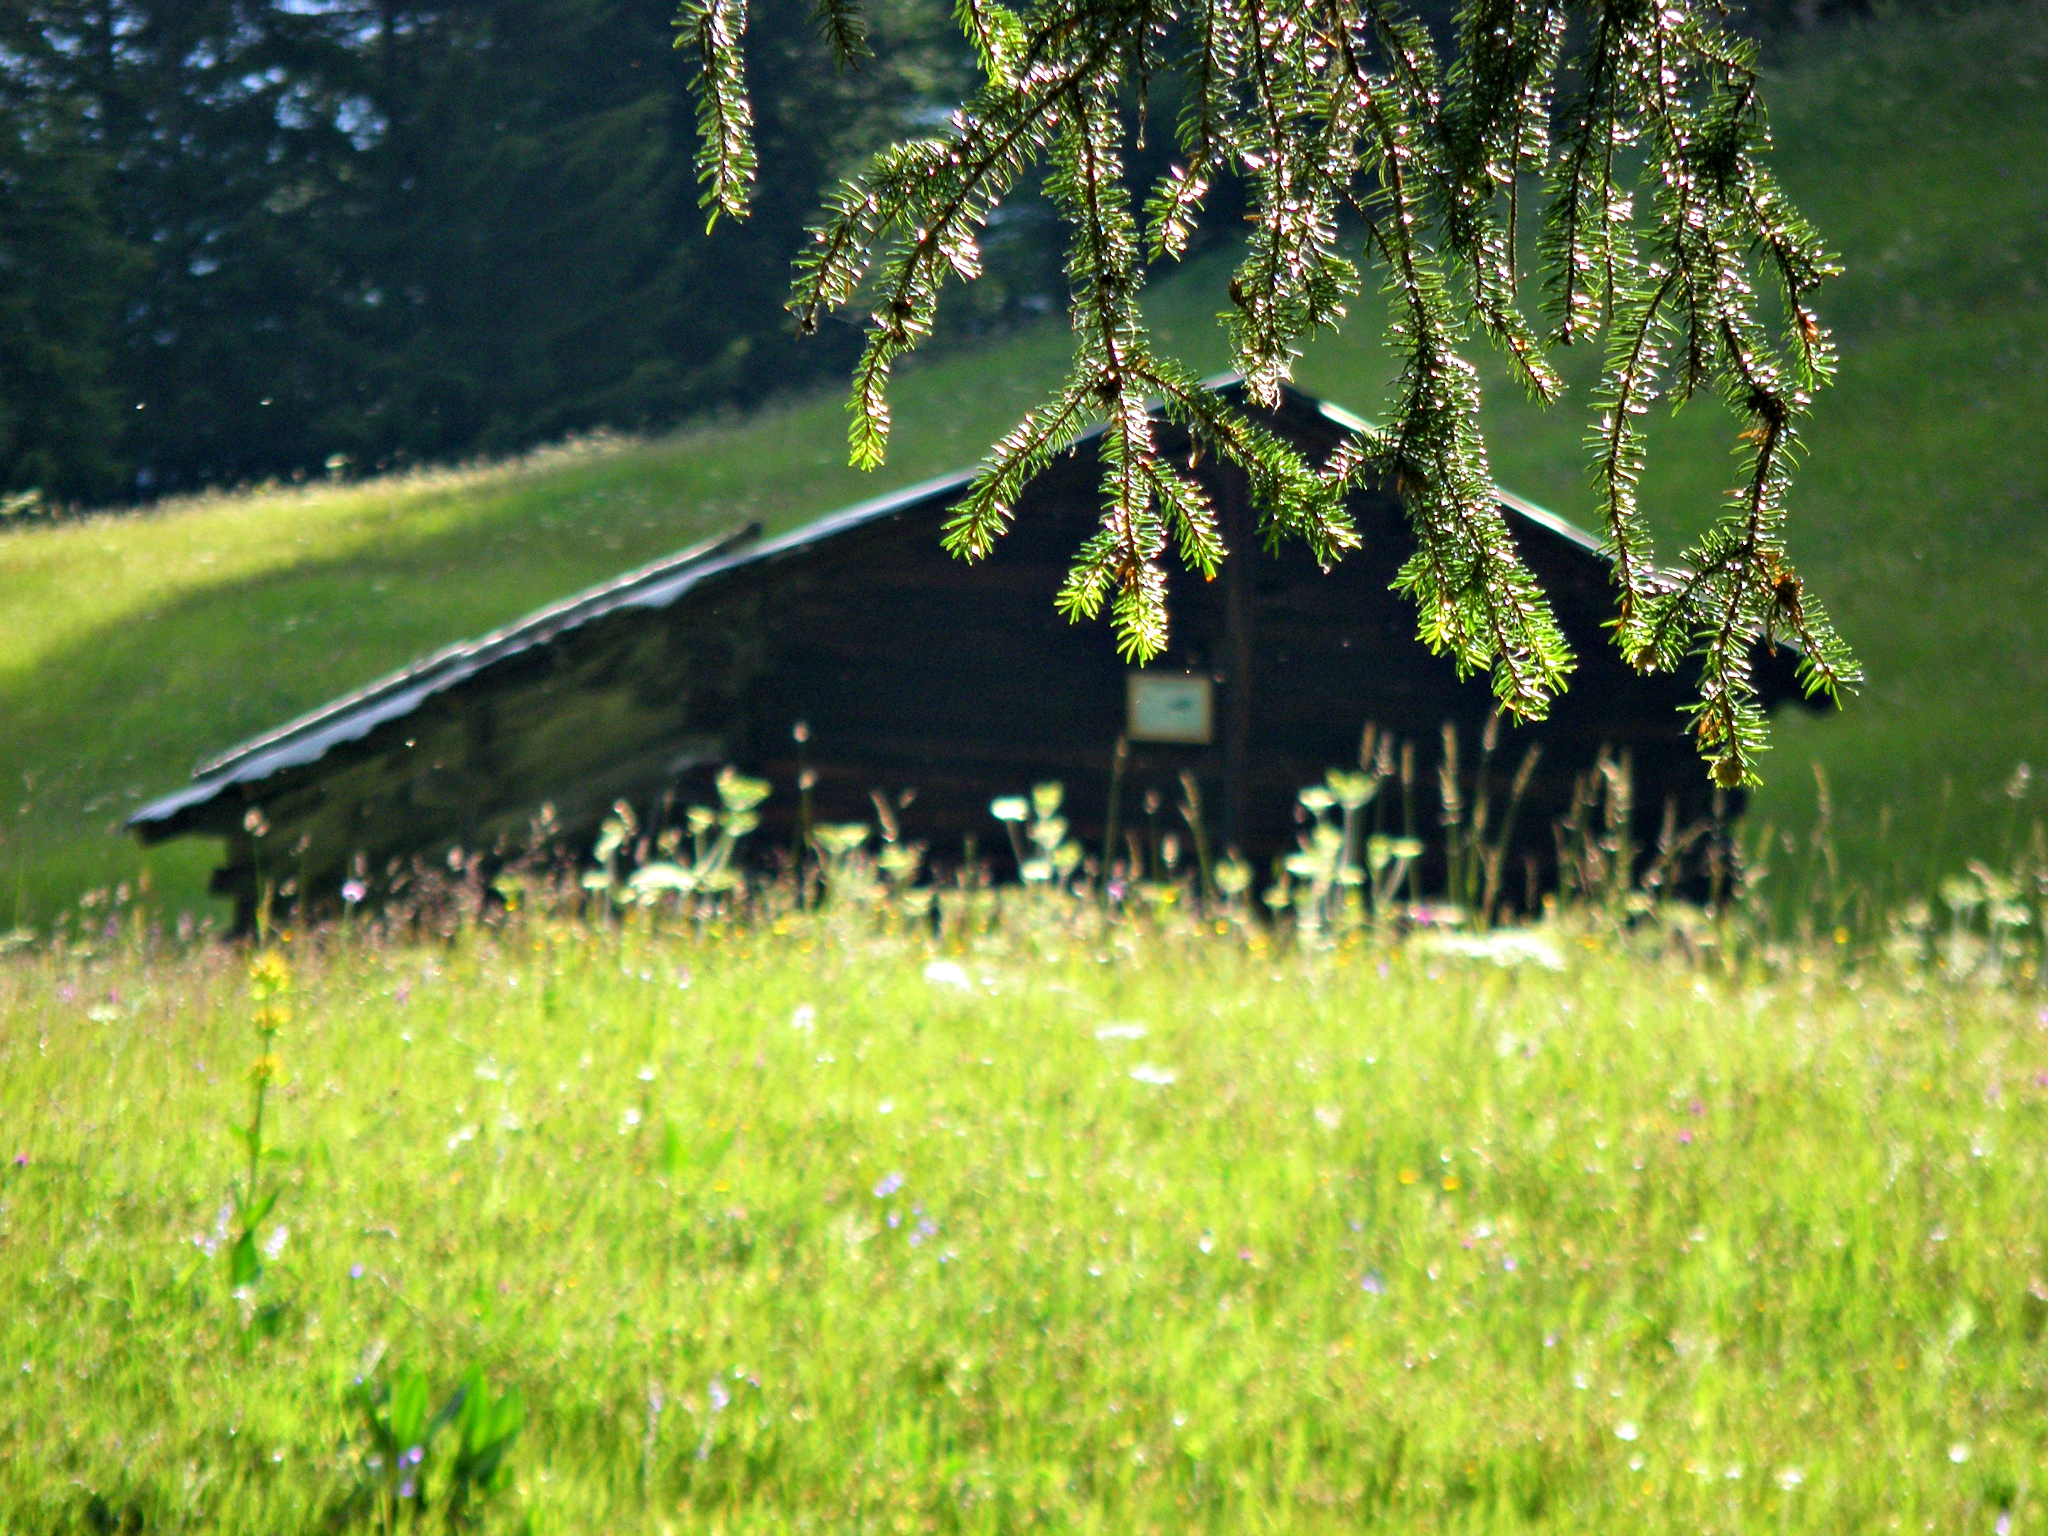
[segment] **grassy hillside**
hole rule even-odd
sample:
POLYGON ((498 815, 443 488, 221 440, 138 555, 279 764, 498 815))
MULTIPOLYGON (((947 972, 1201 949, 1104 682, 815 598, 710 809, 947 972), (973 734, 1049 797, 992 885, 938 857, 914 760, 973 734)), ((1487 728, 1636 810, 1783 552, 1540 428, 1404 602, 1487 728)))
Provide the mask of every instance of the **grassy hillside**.
MULTIPOLYGON (((2018 759, 2048 764, 2048 671, 2039 596, 2048 586, 2048 473, 2036 434, 2048 411, 2048 194, 2033 170, 2048 161, 2048 17, 2016 8, 1943 23, 1894 22, 1829 34, 1786 63, 1773 91, 1785 179, 1851 265, 1826 307, 1843 340, 1841 383, 1822 400, 1796 505, 1799 554, 1868 665, 1872 684, 1840 719, 1787 722, 1759 814, 1800 823, 1811 813, 1810 758, 1825 761, 1850 824, 1846 847, 1869 864, 1879 804, 1897 808, 1893 844, 1922 868, 1938 836, 1955 848, 1993 844, 2011 818, 1997 791, 2018 759)), ((180 781, 194 760, 418 654, 752 516, 775 527, 968 461, 1059 373, 1066 337, 1054 323, 978 354, 958 354, 905 374, 897 395, 898 444, 885 473, 861 477, 845 469, 837 398, 802 402, 655 442, 591 445, 490 468, 178 503, 144 516, 0 535, 0 785, 13 800, 0 843, 0 924, 45 913, 87 887, 133 877, 141 855, 113 830, 132 805, 180 781)), ((1489 396, 1498 477, 1567 514, 1587 518, 1583 396, 1542 414, 1500 385, 1489 396)), ((1671 540, 1711 515, 1728 480, 1727 428, 1704 403, 1661 426, 1644 499, 1671 540)), ((1303 385, 1370 414, 1389 371, 1376 348, 1339 337, 1304 359, 1303 385)), ((1208 315, 1220 286, 1212 269, 1162 283, 1154 307, 1167 340, 1207 367, 1223 361, 1208 315)), ((213 850, 178 845, 147 860, 164 897, 193 901, 213 850)))
POLYGON ((458 1434, 432 1439, 422 1467, 379 1452, 354 1391, 422 1376, 436 1406, 472 1367, 526 1415, 479 1532, 1175 1532, 2042 1532, 2044 1167, 2048 1058, 2033 995, 1799 964, 1690 966, 1552 930, 1547 965, 1514 971, 1409 945, 1312 954, 1240 935, 1091 927, 1059 902, 1018 901, 969 948, 950 892, 948 949, 828 917, 679 937, 528 918, 424 951, 356 941, 290 946, 289 1018, 273 1045, 258 1040, 240 958, 224 950, 40 952, 0 963, 0 1531, 369 1532, 378 1492, 418 1478, 441 1509, 458 1434), (276 1074, 263 1124, 279 1201, 248 1230, 262 1273, 230 1292, 251 1073, 276 1074))

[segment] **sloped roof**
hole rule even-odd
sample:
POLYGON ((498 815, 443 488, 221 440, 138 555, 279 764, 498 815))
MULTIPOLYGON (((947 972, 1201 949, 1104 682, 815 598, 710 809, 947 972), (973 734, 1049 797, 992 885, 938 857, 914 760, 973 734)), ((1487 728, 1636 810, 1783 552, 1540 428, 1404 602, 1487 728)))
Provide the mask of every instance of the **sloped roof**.
MULTIPOLYGON (((790 556, 851 531, 937 500, 951 500, 971 484, 977 471, 970 469, 927 480, 832 512, 778 537, 762 541, 758 522, 709 539, 562 600, 474 640, 454 643, 198 764, 191 784, 138 808, 126 824, 145 835, 233 787, 261 782, 284 770, 314 764, 338 746, 364 738, 381 725, 414 712, 428 700, 560 636, 625 609, 665 609, 717 574, 790 556)), ((1531 501, 1498 490, 1504 511, 1603 559, 1603 547, 1596 536, 1531 501)), ((1368 430, 1368 424, 1348 411, 1290 389, 1289 393, 1330 422, 1348 430, 1368 430)), ((1204 382, 1209 389, 1229 388, 1241 380, 1234 373, 1204 382)), ((1102 434, 1099 426, 1076 440, 1084 443, 1102 434)))

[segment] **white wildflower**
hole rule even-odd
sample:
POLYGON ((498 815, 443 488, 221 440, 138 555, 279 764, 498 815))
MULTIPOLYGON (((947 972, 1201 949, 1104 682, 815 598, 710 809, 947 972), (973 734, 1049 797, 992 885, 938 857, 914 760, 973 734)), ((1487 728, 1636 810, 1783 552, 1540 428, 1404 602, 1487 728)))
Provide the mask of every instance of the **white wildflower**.
POLYGON ((1565 968, 1563 956, 1549 940, 1525 930, 1506 929, 1482 936, 1448 933, 1429 935, 1423 946, 1435 952, 1461 958, 1486 960, 1503 967, 1533 964, 1547 970, 1560 971, 1565 968))

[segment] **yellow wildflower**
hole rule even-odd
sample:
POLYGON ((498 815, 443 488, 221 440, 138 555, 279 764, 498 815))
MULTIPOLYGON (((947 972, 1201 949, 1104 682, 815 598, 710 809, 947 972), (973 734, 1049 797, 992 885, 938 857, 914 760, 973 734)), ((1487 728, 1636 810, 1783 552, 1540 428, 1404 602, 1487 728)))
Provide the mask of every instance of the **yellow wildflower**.
POLYGON ((249 966, 249 974, 252 990, 260 1000, 281 994, 289 988, 291 977, 289 964, 277 950, 266 950, 252 959, 249 966))

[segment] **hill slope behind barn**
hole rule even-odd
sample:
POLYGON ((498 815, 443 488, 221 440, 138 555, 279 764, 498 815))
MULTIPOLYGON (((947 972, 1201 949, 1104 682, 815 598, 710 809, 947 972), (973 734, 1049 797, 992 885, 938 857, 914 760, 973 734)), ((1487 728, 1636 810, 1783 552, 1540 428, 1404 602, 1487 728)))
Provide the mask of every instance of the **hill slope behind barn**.
MULTIPOLYGON (((353 868, 377 877, 414 859, 519 845, 545 804, 569 847, 587 849, 614 802, 626 800, 648 826, 675 819, 727 762, 770 781, 760 848, 789 847, 803 768, 816 774, 811 813, 819 821, 868 819, 877 789, 904 805, 905 831, 950 864, 971 839, 1001 847, 989 800, 1049 779, 1063 782, 1072 834, 1094 853, 1104 846, 1119 739, 1129 746, 1117 794, 1123 826, 1145 825, 1146 806, 1177 806, 1185 773, 1199 785, 1209 839, 1264 866, 1296 843, 1295 792, 1356 758, 1364 726, 1418 746, 1424 772, 1433 773, 1447 723, 1473 754, 1493 703, 1483 679, 1465 680, 1416 641, 1413 607, 1388 589, 1413 540, 1398 499, 1383 491, 1353 497, 1363 548, 1324 573, 1298 545, 1260 551, 1241 475, 1210 458, 1197 471, 1222 509, 1233 554, 1214 583, 1173 573, 1171 651, 1134 681, 1103 624, 1069 625, 1052 606, 1074 549, 1097 523, 1099 470, 1092 438, 1040 475, 990 560, 969 566, 943 553, 939 530, 970 476, 953 476, 855 507, 766 543, 747 530, 619 579, 475 643, 453 647, 203 765, 192 786, 140 810, 131 823, 146 842, 195 833, 225 838, 229 855, 214 884, 250 920, 262 881, 298 880, 316 901, 330 899, 353 868)), ((1684 680, 1636 677, 1618 662, 1601 629, 1613 607, 1606 563, 1588 534, 1510 496, 1510 523, 1580 658, 1570 691, 1547 722, 1501 732, 1495 795, 1533 744, 1542 747, 1508 854, 1514 893, 1556 881, 1554 826, 1604 749, 1633 762, 1637 846, 1652 847, 1666 822, 1689 828, 1716 818, 1706 774, 1683 728, 1684 680)), ((1319 462, 1345 434, 1351 418, 1295 392, 1267 422, 1319 462)), ((1434 782, 1417 785, 1406 811, 1391 792, 1378 814, 1425 839, 1424 884, 1443 878, 1434 782)), ((1788 656, 1758 658, 1767 699, 1796 697, 1788 656)))

